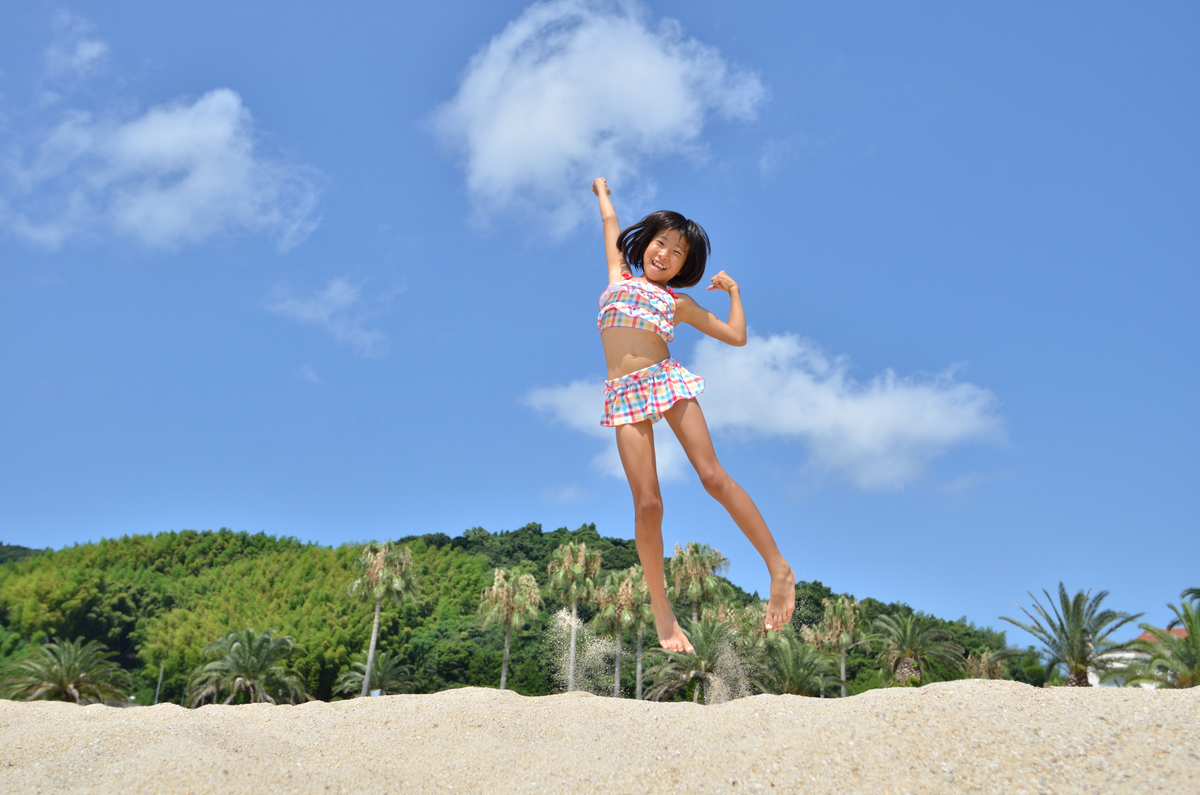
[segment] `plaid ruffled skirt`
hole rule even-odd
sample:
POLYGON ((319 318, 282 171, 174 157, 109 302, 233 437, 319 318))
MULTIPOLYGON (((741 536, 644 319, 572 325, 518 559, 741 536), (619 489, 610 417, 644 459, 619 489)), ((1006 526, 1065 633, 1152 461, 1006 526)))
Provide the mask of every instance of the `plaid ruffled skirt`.
POLYGON ((640 422, 648 419, 656 423, 661 417, 678 400, 694 398, 704 391, 704 379, 691 373, 673 359, 667 358, 661 362, 618 378, 606 381, 604 386, 605 402, 601 425, 609 427, 640 422))

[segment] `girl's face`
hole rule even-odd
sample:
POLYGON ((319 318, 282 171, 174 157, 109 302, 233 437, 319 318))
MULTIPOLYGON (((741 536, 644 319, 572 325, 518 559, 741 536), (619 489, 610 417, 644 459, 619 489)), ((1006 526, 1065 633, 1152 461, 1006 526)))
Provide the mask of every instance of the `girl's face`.
POLYGON ((646 247, 643 257, 643 272, 647 279, 658 284, 666 284, 680 272, 686 260, 688 252, 687 242, 678 230, 665 230, 656 235, 646 247))

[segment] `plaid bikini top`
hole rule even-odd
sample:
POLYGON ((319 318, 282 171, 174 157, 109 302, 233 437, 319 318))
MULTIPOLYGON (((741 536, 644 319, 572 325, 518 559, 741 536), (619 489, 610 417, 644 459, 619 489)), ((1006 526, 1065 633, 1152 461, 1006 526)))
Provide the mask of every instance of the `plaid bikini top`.
POLYGON ((599 331, 614 327, 628 327, 655 332, 666 342, 672 342, 675 324, 674 319, 676 308, 676 292, 669 287, 662 289, 636 279, 629 273, 622 273, 623 281, 611 285, 600 295, 597 327, 599 331))

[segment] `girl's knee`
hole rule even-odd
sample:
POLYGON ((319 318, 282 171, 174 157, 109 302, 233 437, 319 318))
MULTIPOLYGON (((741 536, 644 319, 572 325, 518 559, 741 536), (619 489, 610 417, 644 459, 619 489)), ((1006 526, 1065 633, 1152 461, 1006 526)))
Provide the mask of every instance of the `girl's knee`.
POLYGON ((717 496, 724 492, 733 481, 724 470, 718 465, 713 465, 697 468, 697 473, 705 489, 713 496, 717 496))
POLYGON ((648 494, 639 496, 635 498, 635 512, 639 520, 661 520, 663 513, 663 504, 660 496, 656 494, 648 494))

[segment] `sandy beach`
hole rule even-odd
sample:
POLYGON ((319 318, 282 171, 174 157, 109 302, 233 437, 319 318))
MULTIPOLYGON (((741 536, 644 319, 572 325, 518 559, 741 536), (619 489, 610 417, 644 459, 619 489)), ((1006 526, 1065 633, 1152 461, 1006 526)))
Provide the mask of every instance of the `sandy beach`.
POLYGON ((440 693, 289 706, 208 706, 192 711, 173 705, 125 709, 46 702, 0 702, 1 792, 187 793, 339 792, 678 792, 949 793, 1200 792, 1200 691, 1159 692, 1139 689, 1037 689, 1011 682, 960 681, 910 689, 874 691, 843 700, 761 695, 714 706, 620 700, 576 693, 528 699, 511 692, 473 688, 440 693))

